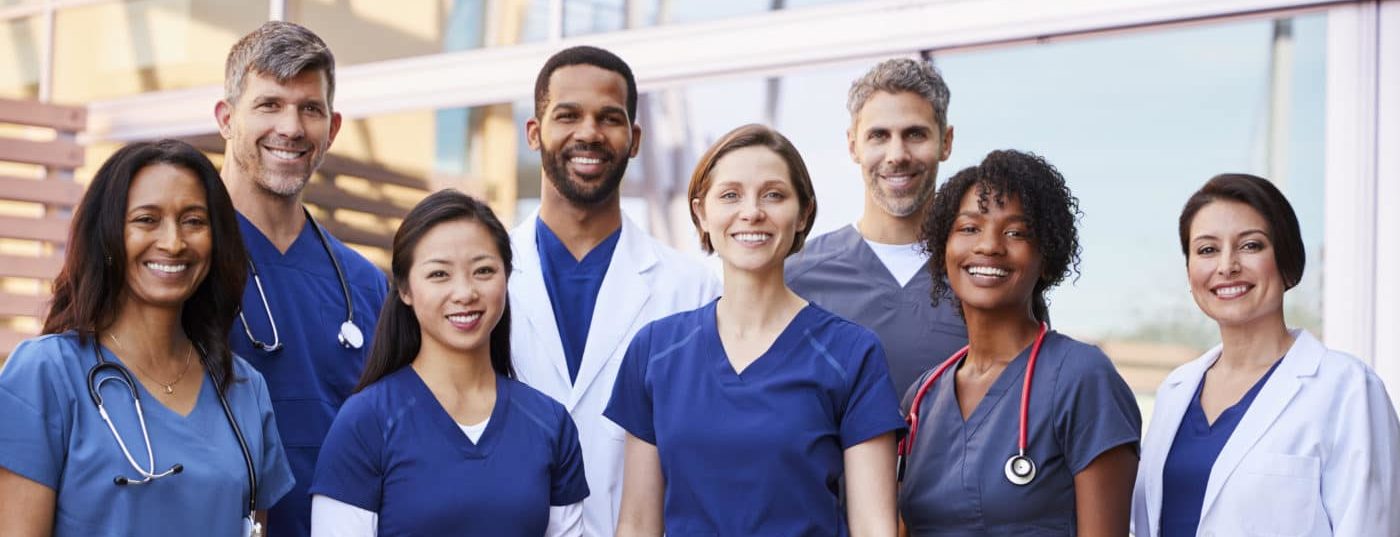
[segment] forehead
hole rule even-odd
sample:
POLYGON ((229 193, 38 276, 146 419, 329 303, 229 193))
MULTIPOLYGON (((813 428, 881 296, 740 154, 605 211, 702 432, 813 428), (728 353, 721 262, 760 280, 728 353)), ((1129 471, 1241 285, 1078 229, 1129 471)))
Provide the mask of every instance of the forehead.
POLYGON ((932 129, 935 125, 933 105, 914 92, 901 92, 895 93, 875 91, 862 107, 856 117, 857 130, 866 130, 877 128, 896 130, 918 126, 932 129))
POLYGON ((561 103, 598 107, 613 106, 625 109, 627 100, 627 81, 618 73, 590 65, 569 65, 555 70, 550 76, 548 90, 550 107, 556 106, 561 103))
POLYGON ((193 203, 203 205, 205 200, 204 188, 198 177, 191 171, 183 167, 165 163, 155 163, 143 167, 134 176, 128 192, 128 208, 149 205, 158 205, 173 204, 182 206, 193 203))
POLYGON ((757 146, 749 146, 732 150, 718 159, 711 171, 712 182, 726 182, 761 183, 778 180, 793 186, 787 164, 780 155, 767 147, 757 146))
POLYGON ((275 97, 287 100, 303 101, 312 100, 327 101, 329 85, 325 70, 318 69, 307 69, 283 81, 278 81, 275 76, 250 69, 244 79, 244 86, 241 98, 245 102, 260 98, 275 97))
POLYGON ((958 209, 959 213, 992 214, 1006 216, 1024 216, 1024 208, 1019 196, 1013 193, 1004 193, 983 183, 973 183, 966 189, 961 198, 958 209), (1001 196, 1001 204, 996 200, 1001 196), (982 202, 985 197, 986 202, 982 202))
POLYGON ((477 220, 462 218, 439 223, 430 228, 420 239, 413 251, 415 262, 430 258, 443 259, 468 259, 484 254, 500 257, 500 253, 488 228, 477 220))
POLYGON ((1270 229, 1269 223, 1260 212, 1248 204, 1232 200, 1215 200, 1202 207, 1192 220, 1191 229, 1191 235, 1206 234, 1221 236, 1228 236, 1249 230, 1262 230, 1266 232, 1270 229))

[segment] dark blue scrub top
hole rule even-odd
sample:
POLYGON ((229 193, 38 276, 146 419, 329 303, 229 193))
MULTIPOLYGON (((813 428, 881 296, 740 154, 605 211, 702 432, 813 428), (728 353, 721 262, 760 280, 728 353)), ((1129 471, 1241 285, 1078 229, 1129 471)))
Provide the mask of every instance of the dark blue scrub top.
MULTIPOLYGON (((270 353, 255 348, 245 335, 242 321, 236 319, 230 333, 231 347, 265 377, 280 433, 296 483, 291 492, 269 510, 269 524, 277 534, 306 537, 310 535, 310 497, 307 493, 321 444, 338 410, 357 384, 387 292, 387 281, 382 271, 327 232, 327 236, 345 274, 354 305, 354 323, 367 338, 361 349, 347 349, 339 344, 337 336, 346 316, 344 294, 330 259, 312 227, 307 224, 285 253, 280 252, 245 216, 238 214, 240 229, 248 254, 256 266, 284 348, 270 353)), ((254 335, 264 342, 272 343, 272 329, 250 272, 244 291, 241 306, 254 335)))
POLYGON ((879 342, 872 332, 810 304, 800 311, 766 352, 740 373, 735 373, 718 336, 714 301, 699 309, 670 316, 643 327, 627 350, 605 415, 637 438, 657 446, 665 482, 664 519, 668 535, 765 535, 846 536, 849 532, 838 493, 844 450, 883 434, 904 429, 879 342))
MULTIPOLYGON (((1119 446, 1139 444, 1142 418, 1133 393, 1101 350, 1052 331, 1045 336, 1033 377, 1028 415, 1028 454, 1037 465, 1037 475, 1030 484, 1021 487, 1008 481, 1003 470, 1007 459, 1017 453, 1020 401, 1030 346, 1023 350, 1003 371, 965 422, 955 392, 955 371, 947 370, 927 393, 919 410, 920 422, 899 495, 899 507, 911 536, 976 536, 1061 537, 1076 534, 1074 476, 1104 452, 1119 446)), ((914 393, 930 370, 905 395, 905 406, 911 405, 914 393)))
POLYGON ((612 258, 621 233, 620 227, 586 254, 582 260, 576 260, 563 243, 545 223, 537 218, 536 241, 544 281, 561 339, 571 381, 575 380, 580 369, 598 294, 612 258))
POLYGON ((1162 506, 1160 523, 1161 537, 1194 537, 1198 527, 1206 489, 1212 468, 1220 453, 1259 392, 1283 359, 1279 359, 1236 404, 1223 411, 1212 425, 1207 420, 1200 399, 1204 378, 1198 386, 1179 426, 1165 463, 1163 473, 1162 506))
POLYGON ((351 397, 340 412, 324 445, 311 491, 378 514, 378 535, 484 536, 539 537, 548 527, 549 507, 576 504, 589 495, 575 422, 560 404, 518 381, 498 376, 495 406, 478 443, 473 443, 437 400, 412 367, 403 367, 351 397))

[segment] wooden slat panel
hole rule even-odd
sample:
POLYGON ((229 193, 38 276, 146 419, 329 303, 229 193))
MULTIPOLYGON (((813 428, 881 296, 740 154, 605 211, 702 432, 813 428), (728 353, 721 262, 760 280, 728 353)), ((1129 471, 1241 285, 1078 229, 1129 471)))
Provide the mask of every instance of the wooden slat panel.
POLYGON ((428 189, 427 183, 424 179, 389 170, 376 165, 336 155, 327 155, 320 169, 321 173, 328 176, 333 175, 347 175, 362 178, 375 183, 393 184, 395 185, 424 190, 428 189))
POLYGON ((48 294, 40 295, 25 295, 0 292, 0 316, 31 316, 40 317, 45 314, 50 298, 48 294))
POLYGON ((0 176, 0 199, 49 204, 58 206, 71 207, 77 204, 85 190, 83 186, 73 182, 50 179, 46 180, 37 180, 0 176))
POLYGON ((409 209, 391 202, 365 198, 323 183, 310 183, 305 190, 305 198, 307 202, 329 209, 347 209, 382 216, 401 218, 407 215, 409 209))
POLYGON ((87 108, 80 106, 66 106, 46 104, 28 100, 0 99, 0 122, 52 128, 60 131, 77 132, 85 130, 87 119, 87 108))
POLYGON ((9 255, 0 255, 0 276, 45 279, 52 279, 56 277, 62 268, 63 259, 56 257, 33 257, 9 255))
POLYGON ((386 249, 390 249, 392 245, 392 234, 382 234, 364 230, 359 228, 332 221, 321 221, 317 220, 330 234, 343 242, 358 244, 386 249))
POLYGON ((0 161, 7 161, 41 165, 62 168, 76 168, 84 164, 84 155, 83 148, 75 142, 60 140, 42 142, 9 138, 0 138, 0 161))
POLYGON ((65 217, 26 218, 22 217, 0 216, 0 237, 13 238, 17 239, 62 242, 67 241, 70 221, 65 217))

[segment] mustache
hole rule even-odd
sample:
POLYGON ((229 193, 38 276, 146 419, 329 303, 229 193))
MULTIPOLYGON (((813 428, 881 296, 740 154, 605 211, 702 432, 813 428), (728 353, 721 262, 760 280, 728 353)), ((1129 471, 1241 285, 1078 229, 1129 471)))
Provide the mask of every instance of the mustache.
POLYGON ((579 143, 560 150, 560 155, 566 160, 572 157, 574 153, 583 152, 602 154, 605 161, 611 161, 615 159, 616 153, 606 146, 601 143, 579 143))

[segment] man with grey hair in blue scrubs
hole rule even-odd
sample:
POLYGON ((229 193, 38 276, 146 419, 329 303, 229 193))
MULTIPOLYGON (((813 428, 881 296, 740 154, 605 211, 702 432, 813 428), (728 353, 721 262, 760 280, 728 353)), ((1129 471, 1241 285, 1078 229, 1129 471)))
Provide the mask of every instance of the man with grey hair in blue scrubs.
POLYGON ((891 378, 898 393, 905 393, 919 375, 966 344, 966 330, 951 301, 942 301, 938 307, 931 306, 931 281, 919 240, 919 227, 935 193, 938 165, 950 155, 954 130, 947 122, 948 89, 938 71, 926 61, 900 58, 883 61, 851 84, 847 104, 852 123, 846 132, 851 159, 860 166, 865 185, 863 214, 856 223, 808 240, 802 252, 788 259, 786 271, 789 287, 806 299, 874 331, 885 346, 891 378))

